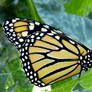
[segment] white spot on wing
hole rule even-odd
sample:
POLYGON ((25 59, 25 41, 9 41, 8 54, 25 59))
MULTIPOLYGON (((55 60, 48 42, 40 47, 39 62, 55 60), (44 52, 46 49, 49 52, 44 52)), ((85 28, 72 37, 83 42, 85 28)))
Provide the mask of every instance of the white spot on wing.
POLYGON ((26 43, 25 46, 28 46, 28 43, 26 43))
POLYGON ((37 78, 35 78, 35 81, 37 81, 37 78))
POLYGON ((31 38, 34 38, 34 35, 32 35, 31 38))
POLYGON ((26 37, 28 35, 28 31, 24 31, 26 32, 22 32, 22 36, 26 37))
POLYGON ((46 28, 49 29, 49 26, 47 25, 42 25, 46 28))
POLYGON ((36 25, 40 25, 40 23, 39 22, 35 22, 36 25))
POLYGON ((90 57, 90 55, 87 56, 90 57))
POLYGON ((68 40, 73 44, 75 44, 75 42, 71 40, 68 40))
POLYGON ((34 26, 34 23, 30 22, 32 23, 28 23, 32 26, 34 26))
POLYGON ((22 48, 22 51, 24 51, 24 48, 22 48))
POLYGON ((14 19, 12 19, 13 24, 15 22, 17 21, 14 19))
POLYGON ((30 79, 34 78, 32 77, 34 76, 30 76, 30 79))
POLYGON ((31 39, 31 42, 34 42, 34 39, 31 39))
POLYGON ((40 83, 44 86, 46 85, 44 83, 40 83))
POLYGON ((85 59, 84 61, 83 59, 83 63, 86 63, 85 59))
POLYGON ((29 73, 27 73, 27 76, 29 76, 29 73))
POLYGON ((84 57, 80 56, 80 60, 84 59, 82 58, 84 57))
POLYGON ((8 30, 11 32, 13 32, 13 29, 8 30))
POLYGON ((8 28, 6 25, 5 28, 8 28))
POLYGON ((30 74, 34 73, 32 72, 31 70, 30 74))
POLYGON ((44 34, 45 33, 41 33, 40 36, 43 36, 44 34))
POLYGON ((41 38, 39 37, 35 38, 39 40, 41 38))
POLYGON ((6 23, 6 25, 9 24, 9 21, 6 21, 5 25, 6 23))
POLYGON ((47 29, 43 28, 41 28, 42 33, 43 32, 47 32, 47 29))
POLYGON ((30 65, 30 62, 27 62, 28 65, 30 65))
POLYGON ((25 41, 21 38, 18 40, 21 42, 25 41))
POLYGON ((34 73, 34 76, 36 76, 36 73, 34 73))
POLYGON ((28 48, 29 47, 25 47, 26 51, 28 48))
POLYGON ((60 36, 55 36, 55 37, 58 41, 60 38, 60 36))
POLYGON ((20 18, 15 18, 16 20, 20 20, 20 18))
POLYGON ((55 34, 51 33, 47 33, 48 35, 53 36, 55 34))
POLYGON ((7 27, 6 30, 9 30, 7 27))
POLYGON ((18 45, 19 49, 21 46, 22 45, 18 45))
POLYGON ((26 55, 25 58, 26 59, 28 59, 26 55))
POLYGON ((26 66, 26 63, 24 63, 24 66, 26 66))
MULTIPOLYGON (((30 41, 30 39, 28 39, 27 42, 31 42, 30 41)), ((27 44, 28 44, 29 43, 27 43, 27 44)))
POLYGON ((28 66, 28 70, 29 69, 32 67, 28 66))
POLYGON ((56 32, 52 31, 51 32, 51 33, 56 34, 56 32))
POLYGON ((34 25, 29 25, 29 29, 32 30, 34 29, 34 25))
POLYGON ((34 80, 31 80, 31 82, 34 82, 34 80))
POLYGON ((24 53, 22 53, 22 56, 24 56, 24 53))
POLYGON ((14 43, 17 45, 20 43, 16 42, 14 43))
POLYGON ((26 69, 25 67, 25 71, 29 71, 26 69))
POLYGON ((39 32, 36 32, 35 35, 39 35, 39 32))
POLYGON ((13 26, 12 22, 11 24, 10 22, 9 26, 13 26))

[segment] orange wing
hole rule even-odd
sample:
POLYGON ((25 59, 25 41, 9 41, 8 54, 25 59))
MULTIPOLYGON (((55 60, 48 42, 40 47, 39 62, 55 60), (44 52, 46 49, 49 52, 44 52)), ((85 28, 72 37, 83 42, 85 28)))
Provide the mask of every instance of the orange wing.
POLYGON ((22 61, 24 70, 27 76, 31 82, 32 83, 38 86, 45 86, 54 82, 56 82, 60 80, 63 80, 79 73, 81 73, 82 70, 88 70, 91 66, 92 68, 92 58, 91 60, 92 55, 92 51, 88 49, 88 48, 65 35, 65 34, 48 25, 32 20, 24 19, 20 18, 16 18, 5 22, 4 25, 4 27, 6 35, 10 41, 14 44, 20 53, 20 57, 22 61))
POLYGON ((35 28, 36 25, 34 21, 20 18, 16 18, 14 19, 10 19, 10 20, 5 22, 4 25, 4 27, 6 35, 11 42, 18 48, 21 48, 24 43, 26 39, 31 33, 35 32, 34 28, 35 28))
MULTIPOLYGON (((29 53, 30 62, 32 63, 32 66, 34 70, 34 72, 37 72, 38 76, 39 79, 46 85, 53 82, 65 79, 70 77, 81 72, 81 67, 79 63, 80 60, 78 54, 79 53, 77 48, 71 43, 67 41, 64 39, 61 40, 61 42, 54 38, 48 35, 46 35, 40 40, 36 40, 33 46, 30 46, 28 51, 29 53)), ((81 49, 82 51, 80 52, 85 52, 82 54, 86 53, 84 49, 78 44, 82 49, 81 49)))

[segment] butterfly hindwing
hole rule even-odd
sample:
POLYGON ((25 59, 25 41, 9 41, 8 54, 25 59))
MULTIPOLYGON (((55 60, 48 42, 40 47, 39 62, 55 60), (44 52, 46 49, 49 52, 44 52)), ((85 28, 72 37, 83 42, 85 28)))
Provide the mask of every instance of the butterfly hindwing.
POLYGON ((44 32, 42 36, 39 35, 42 34, 42 32, 38 32, 40 33, 37 35, 38 31, 37 33, 35 33, 29 36, 27 40, 26 41, 25 45, 28 44, 28 48, 24 47, 25 48, 24 52, 26 55, 22 56, 21 60, 22 59, 25 59, 25 63, 29 61, 31 65, 32 70, 29 70, 27 65, 25 68, 24 66, 24 71, 25 69, 27 70, 29 71, 29 72, 27 72, 26 73, 26 74, 29 73, 28 77, 31 81, 32 80, 31 82, 40 86, 45 86, 56 81, 65 79, 66 78, 67 78, 79 73, 81 71, 81 67, 79 63, 79 58, 78 53, 79 55, 78 49, 74 46, 73 41, 69 42, 67 42, 67 40, 54 33, 51 37, 51 33, 45 34, 44 35, 44 32), (34 73, 36 76, 32 78, 30 78, 30 76, 34 76, 34 73), (31 39, 34 35, 34 41, 31 39), (69 44, 72 48, 72 50, 69 46, 69 44), (68 43, 68 47, 66 47, 66 46, 68 43), (32 72, 32 74, 30 74, 30 72, 30 71, 32 72), (27 54, 25 52, 29 52, 27 54), (39 80, 40 82, 40 83, 38 82, 39 80), (37 80, 34 79, 36 78, 37 80), (39 36, 39 40, 38 38, 39 36), (68 52, 67 50, 68 48, 68 52))

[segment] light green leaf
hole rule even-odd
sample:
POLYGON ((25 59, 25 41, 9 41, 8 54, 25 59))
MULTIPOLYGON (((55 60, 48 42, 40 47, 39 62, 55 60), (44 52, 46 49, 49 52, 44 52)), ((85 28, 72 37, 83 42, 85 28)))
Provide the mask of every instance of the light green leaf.
POLYGON ((92 69, 91 69, 85 73, 81 78, 80 83, 81 86, 89 90, 92 90, 92 69))
POLYGON ((74 80, 71 78, 64 80, 56 83, 52 85, 52 91, 50 92, 72 92, 72 90, 76 85, 79 81, 78 79, 74 79, 74 80))
POLYGON ((92 12, 92 0, 76 0, 78 1, 74 0, 71 0, 71 1, 67 3, 64 5, 65 9, 66 12, 72 14, 74 14, 78 16, 85 16, 83 17, 88 16, 89 12, 92 12))

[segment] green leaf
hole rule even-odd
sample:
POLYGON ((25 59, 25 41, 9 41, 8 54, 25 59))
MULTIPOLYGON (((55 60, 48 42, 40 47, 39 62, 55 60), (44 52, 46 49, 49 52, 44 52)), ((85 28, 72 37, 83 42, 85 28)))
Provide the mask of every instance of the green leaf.
POLYGON ((7 62, 5 69, 6 72, 12 73, 18 71, 16 70, 23 68, 21 66, 21 62, 19 58, 15 58, 17 59, 14 59, 10 61, 7 62), (16 66, 16 67, 15 68, 15 66, 16 66))
POLYGON ((33 86, 27 79, 24 72, 22 67, 21 66, 21 60, 18 58, 15 59, 7 62, 7 65, 5 69, 5 72, 9 72, 11 75, 8 80, 8 84, 9 88, 8 90, 14 90, 14 92, 32 92, 33 86))
POLYGON ((71 0, 71 1, 67 3, 64 5, 65 9, 66 12, 72 14, 74 14, 78 16, 85 16, 83 17, 88 16, 89 12, 92 12, 92 0, 76 0, 78 1, 74 0, 71 0))
POLYGON ((52 89, 51 92, 72 92, 72 90, 76 85, 79 81, 79 79, 75 79, 69 78, 67 79, 56 83, 51 86, 52 89))
POLYGON ((6 85, 8 77, 8 74, 0 74, 0 92, 6 92, 6 85))
POLYGON ((89 90, 92 90, 92 69, 91 69, 85 73, 81 78, 80 83, 81 86, 89 90))
POLYGON ((32 92, 33 86, 27 79, 25 75, 24 76, 24 72, 20 69, 15 72, 17 73, 13 73, 13 78, 15 82, 16 84, 17 82, 17 86, 14 90, 16 91, 14 92, 18 92, 15 90, 20 90, 20 92, 32 92))
POLYGON ((11 1, 13 0, 7 0, 9 1, 6 0, 2 2, 1 0, 0 3, 2 3, 2 6, 0 8, 0 24, 2 24, 5 20, 16 17, 25 18, 33 19, 38 21, 43 22, 36 10, 35 6, 33 2, 33 0, 15 0, 11 1))

